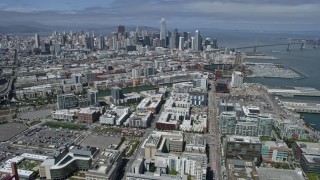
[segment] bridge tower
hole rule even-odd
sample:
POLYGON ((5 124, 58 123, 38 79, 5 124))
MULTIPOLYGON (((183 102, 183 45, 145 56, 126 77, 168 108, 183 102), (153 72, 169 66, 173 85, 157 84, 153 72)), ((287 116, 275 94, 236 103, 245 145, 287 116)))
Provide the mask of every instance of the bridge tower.
POLYGON ((292 50, 291 49, 291 43, 288 43, 287 50, 288 51, 292 50))
POLYGON ((303 40, 301 46, 301 50, 306 48, 306 42, 307 41, 303 40))

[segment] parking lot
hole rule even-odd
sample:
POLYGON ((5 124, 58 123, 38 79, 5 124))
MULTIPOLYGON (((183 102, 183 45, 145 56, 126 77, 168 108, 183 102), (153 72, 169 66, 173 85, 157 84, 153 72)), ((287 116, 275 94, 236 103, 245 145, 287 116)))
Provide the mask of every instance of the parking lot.
POLYGON ((17 123, 9 123, 5 124, 1 124, 0 127, 0 142, 3 141, 9 140, 10 139, 16 135, 20 133, 26 129, 25 125, 17 123))
POLYGON ((81 143, 82 146, 91 146, 103 149, 109 148, 110 145, 115 145, 117 146, 120 142, 121 138, 119 137, 115 137, 99 135, 89 135, 88 137, 84 139, 81 143))
POLYGON ((52 109, 46 109, 38 110, 30 109, 32 110, 27 110, 23 111, 18 114, 18 119, 23 120, 27 120, 25 121, 32 120, 39 120, 44 119, 52 117, 51 116, 52 109))
POLYGON ((40 151, 36 150, 28 149, 21 147, 16 147, 13 145, 9 143, 1 143, 0 146, 0 160, 3 159, 3 161, 4 161, 13 157, 17 155, 20 155, 24 153, 37 153, 40 151))
POLYGON ((262 113, 275 113, 276 109, 271 105, 273 104, 267 92, 262 88, 258 85, 250 85, 252 86, 242 89, 231 89, 231 90, 230 94, 219 94, 219 99, 225 102, 232 103, 238 103, 243 106, 251 106, 249 105, 257 106, 259 107, 262 113))
POLYGON ((79 135, 80 137, 80 133, 81 132, 62 129, 57 129, 41 127, 30 130, 27 131, 24 136, 14 143, 18 145, 31 146, 35 147, 53 149, 57 149, 64 146, 72 144, 79 135))

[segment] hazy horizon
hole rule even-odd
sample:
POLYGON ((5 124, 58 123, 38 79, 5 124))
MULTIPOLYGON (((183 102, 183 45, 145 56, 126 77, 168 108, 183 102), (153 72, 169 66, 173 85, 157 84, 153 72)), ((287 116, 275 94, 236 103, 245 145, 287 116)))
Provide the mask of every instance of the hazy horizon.
POLYGON ((32 0, 25 1, 21 0, 2 0, 0 3, 0 17, 7 17, 0 20, 1 26, 16 24, 31 23, 39 23, 52 26, 72 26, 76 27, 87 26, 115 26, 120 24, 129 25, 141 25, 159 28, 161 17, 167 18, 167 26, 170 28, 209 28, 233 30, 287 31, 320 31, 320 23, 318 19, 320 16, 320 2, 315 0, 311 0, 307 2, 300 0, 282 0, 281 2, 274 0, 262 0, 258 1, 252 0, 214 0, 210 1, 206 0, 134 0, 94 0, 90 1, 78 0, 58 0, 54 1, 32 0))

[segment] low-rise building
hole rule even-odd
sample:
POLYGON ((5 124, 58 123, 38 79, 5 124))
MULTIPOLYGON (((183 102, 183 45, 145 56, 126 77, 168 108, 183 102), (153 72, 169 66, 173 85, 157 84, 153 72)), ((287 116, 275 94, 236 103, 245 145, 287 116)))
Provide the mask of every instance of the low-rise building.
POLYGON ((52 180, 59 179, 65 179, 69 177, 75 172, 79 170, 87 171, 92 165, 92 159, 97 155, 98 151, 98 149, 94 147, 71 146, 69 149, 65 149, 60 152, 52 159, 46 159, 40 166, 40 170, 39 172, 40 178, 52 180))
POLYGON ((145 128, 149 127, 153 118, 153 113, 149 111, 147 112, 136 112, 132 113, 125 123, 126 126, 135 127, 141 127, 145 128))
POLYGON ((227 179, 230 180, 248 179, 253 180, 260 180, 257 170, 257 169, 254 163, 249 161, 236 159, 231 159, 227 160, 227 167, 226 171, 227 179))
POLYGON ((131 110, 130 107, 116 106, 111 110, 106 110, 106 112, 100 116, 99 121, 102 124, 113 125, 117 125, 119 126, 123 124, 127 119, 130 115, 131 114, 131 110))
POLYGON ((156 153, 159 152, 182 152, 184 148, 184 136, 182 132, 165 132, 153 131, 148 137, 142 145, 140 149, 144 150, 144 154, 146 158, 154 158, 156 153))
POLYGON ((207 175, 207 158, 205 154, 183 153, 179 155, 175 154, 167 153, 156 153, 154 161, 151 162, 148 158, 138 157, 133 163, 130 170, 126 175, 126 180, 133 180, 137 179, 146 180, 186 180, 189 176, 196 180, 205 180, 207 175), (151 166, 155 166, 155 172, 150 172, 151 166), (178 173, 175 175, 171 175, 168 173, 173 171, 178 173))
POLYGON ((52 112, 51 117, 56 120, 72 121, 76 120, 75 119, 75 117, 77 113, 78 112, 80 111, 77 109, 72 109, 68 110, 66 109, 62 109, 60 110, 59 110, 52 112))
MULTIPOLYGON (((0 171, 1 174, 9 174, 13 173, 11 164, 14 163, 19 164, 26 160, 30 160, 34 161, 43 162, 45 161, 50 157, 41 155, 26 153, 24 153, 19 156, 14 156, 16 157, 6 160, 3 164, 3 166, 1 166, 0 171)), ((29 170, 18 168, 17 171, 18 174, 20 179, 30 179, 35 178, 31 176, 34 174, 34 170, 29 170)))
POLYGON ((224 135, 225 134, 230 134, 230 135, 234 134, 235 130, 236 120, 237 122, 236 112, 234 111, 224 111, 220 113, 219 118, 219 129, 220 133, 224 135))
POLYGON ((183 131, 190 132, 207 132, 207 116, 204 114, 196 114, 192 115, 188 115, 183 118, 182 123, 181 125, 180 123, 179 129, 183 131))
POLYGON ((292 147, 294 155, 297 160, 299 160, 302 170, 306 173, 315 173, 320 174, 320 144, 317 142, 312 143, 310 142, 295 142, 295 143, 292 147))
POLYGON ((307 137, 307 135, 305 131, 304 127, 298 124, 296 124, 289 120, 286 120, 276 119, 274 123, 275 126, 278 131, 280 136, 283 140, 283 138, 291 139, 289 138, 298 139, 306 139, 307 137))
POLYGON ((172 118, 171 114, 167 113, 168 112, 163 112, 159 117, 157 122, 156 123, 156 128, 159 130, 176 130, 179 126, 178 121, 172 118))
POLYGON ((255 115, 255 117, 243 117, 237 118, 236 113, 235 111, 223 111, 219 116, 219 129, 222 134, 238 135, 243 136, 266 136, 270 137, 271 135, 272 130, 273 126, 273 119, 271 114, 263 114, 255 115))
POLYGON ((102 114, 99 118, 99 122, 102 124, 110 125, 114 125, 116 123, 116 119, 118 115, 112 110, 106 110, 104 114, 102 114))
POLYGON ((122 159, 121 152, 117 150, 105 149, 98 155, 96 156, 99 158, 94 159, 93 164, 94 164, 85 174, 86 180, 116 180, 119 174, 119 169, 122 163, 122 159))
POLYGON ((262 141, 262 144, 261 153, 263 161, 268 162, 287 162, 288 160, 289 150, 290 150, 286 144, 282 141, 262 141))
POLYGON ((185 135, 185 139, 184 137, 186 143, 185 150, 186 152, 190 152, 205 153, 206 151, 207 140, 203 135, 197 134, 195 135, 188 135, 190 136, 185 135))
POLYGON ((258 137, 246 136, 242 136, 228 135, 226 136, 225 149, 225 158, 228 159, 239 159, 253 162, 256 164, 260 164, 261 162, 261 147, 262 145, 260 140, 258 137))
POLYGON ((84 108, 80 109, 80 110, 77 115, 77 121, 81 123, 91 124, 96 122, 99 121, 99 118, 101 114, 101 112, 100 108, 94 107, 90 107, 88 108, 84 108))
POLYGON ((161 107, 162 103, 162 94, 157 94, 143 99, 138 105, 136 108, 136 110, 140 112, 144 112, 149 111, 153 113, 158 113, 161 107))
POLYGON ((260 180, 264 180, 277 179, 281 180, 284 179, 301 180, 303 180, 305 179, 301 170, 301 169, 296 168, 295 170, 287 169, 268 168, 263 167, 258 167, 257 170, 260 180))

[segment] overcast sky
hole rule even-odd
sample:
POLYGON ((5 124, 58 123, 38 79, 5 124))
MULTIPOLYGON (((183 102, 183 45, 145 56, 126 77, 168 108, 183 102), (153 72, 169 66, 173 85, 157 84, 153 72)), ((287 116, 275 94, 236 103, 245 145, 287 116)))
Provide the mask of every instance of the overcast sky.
POLYGON ((159 28, 160 24, 160 19, 163 17, 167 19, 167 26, 170 28, 202 28, 233 29, 264 30, 320 30, 320 0, 0 0, 0 25, 24 22, 38 22, 43 24, 68 26, 73 25, 89 25, 96 26, 125 24, 123 25, 145 25, 159 28))

